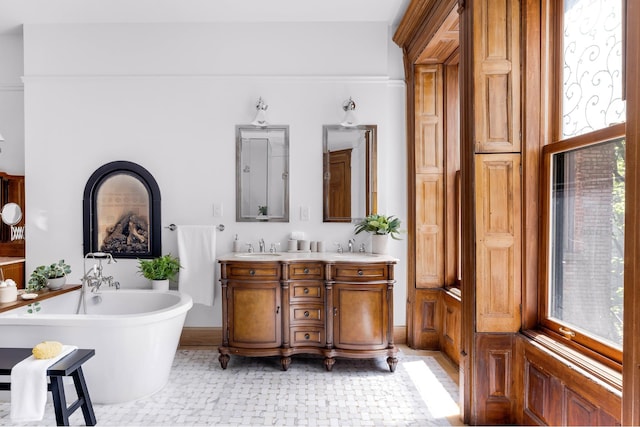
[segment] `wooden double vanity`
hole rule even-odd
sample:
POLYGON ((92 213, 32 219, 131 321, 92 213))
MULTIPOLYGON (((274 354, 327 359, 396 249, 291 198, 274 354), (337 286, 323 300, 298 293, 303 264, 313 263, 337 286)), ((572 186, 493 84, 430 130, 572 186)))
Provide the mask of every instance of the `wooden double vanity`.
POLYGON ((252 356, 281 356, 282 370, 287 370, 291 362, 291 356, 298 354, 314 354, 323 356, 326 369, 331 372, 336 357, 351 358, 370 358, 386 356, 390 370, 395 372, 397 350, 393 342, 393 294, 395 257, 358 253, 235 253, 218 258, 221 272, 223 341, 219 349, 219 362, 225 370, 231 355, 252 356))

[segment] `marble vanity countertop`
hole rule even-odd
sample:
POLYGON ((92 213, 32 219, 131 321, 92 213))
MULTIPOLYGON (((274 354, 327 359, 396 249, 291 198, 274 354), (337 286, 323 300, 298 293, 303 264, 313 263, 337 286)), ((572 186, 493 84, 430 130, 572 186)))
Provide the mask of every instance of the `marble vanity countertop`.
POLYGON ((245 252, 240 252, 236 253, 229 253, 217 258, 218 261, 226 262, 233 261, 273 261, 277 262, 304 261, 335 262, 356 262, 363 263, 386 262, 397 263, 398 259, 390 255, 354 252, 352 253, 346 252, 342 253, 332 252, 291 252, 261 253, 255 252, 251 253, 245 252))
POLYGON ((24 257, 14 257, 0 256, 0 266, 18 263, 22 262, 26 262, 24 257))

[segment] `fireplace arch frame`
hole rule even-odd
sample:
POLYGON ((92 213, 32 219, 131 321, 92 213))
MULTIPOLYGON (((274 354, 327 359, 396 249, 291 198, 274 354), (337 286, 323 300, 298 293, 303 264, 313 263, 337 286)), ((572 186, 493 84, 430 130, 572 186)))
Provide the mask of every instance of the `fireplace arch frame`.
POLYGON ((85 187, 83 198, 83 248, 84 254, 95 252, 102 252, 98 240, 98 230, 97 225, 99 212, 97 206, 97 197, 98 191, 104 182, 108 179, 118 175, 126 175, 138 180, 146 188, 149 199, 149 210, 148 214, 149 222, 149 235, 150 243, 148 252, 109 252, 115 258, 153 258, 161 256, 161 196, 159 186, 150 172, 140 165, 132 162, 119 160, 108 163, 100 167, 90 176, 85 187))

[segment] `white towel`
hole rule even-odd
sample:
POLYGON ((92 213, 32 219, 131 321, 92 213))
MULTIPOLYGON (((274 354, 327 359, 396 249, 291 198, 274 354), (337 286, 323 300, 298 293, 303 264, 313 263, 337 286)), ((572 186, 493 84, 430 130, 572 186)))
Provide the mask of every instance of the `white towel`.
POLYGON ((37 359, 32 355, 18 363, 12 368, 11 375, 11 403, 10 416, 12 421, 24 422, 33 421, 39 421, 43 418, 47 396, 47 379, 46 372, 48 368, 78 347, 64 344, 62 350, 58 356, 48 359, 37 359))
POLYGON ((214 302, 215 275, 216 247, 216 231, 214 226, 201 226, 179 225, 177 231, 179 258, 182 269, 180 270, 178 286, 180 291, 189 294, 195 303, 212 306, 214 302))

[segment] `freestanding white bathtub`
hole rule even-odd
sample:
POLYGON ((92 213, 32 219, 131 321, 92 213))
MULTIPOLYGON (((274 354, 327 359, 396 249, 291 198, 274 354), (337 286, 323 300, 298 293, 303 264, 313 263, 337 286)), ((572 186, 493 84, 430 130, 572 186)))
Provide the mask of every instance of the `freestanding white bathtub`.
POLYGON ((114 403, 130 401, 148 396, 160 390, 167 382, 179 341, 186 314, 193 304, 190 296, 174 291, 128 290, 106 290, 96 293, 86 292, 86 314, 76 314, 81 292, 78 290, 40 301, 41 310, 35 314, 28 314, 26 305, 0 314, 0 347, 32 347, 45 340, 54 340, 66 344, 95 349, 95 356, 82 366, 91 398, 95 403, 114 403))

